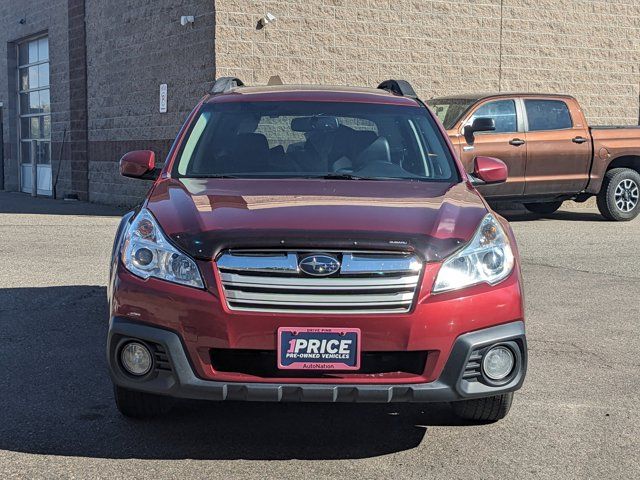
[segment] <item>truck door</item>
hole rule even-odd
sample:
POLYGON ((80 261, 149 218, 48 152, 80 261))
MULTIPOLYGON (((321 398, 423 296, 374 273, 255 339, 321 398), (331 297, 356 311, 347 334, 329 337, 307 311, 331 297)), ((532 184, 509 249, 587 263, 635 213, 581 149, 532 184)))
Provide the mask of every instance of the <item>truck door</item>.
POLYGON ((584 189, 588 181, 592 155, 590 135, 587 125, 576 115, 572 115, 567 102, 561 99, 533 98, 523 99, 527 119, 526 126, 527 157, 525 179, 525 195, 564 194, 577 193, 584 189))
POLYGON ((473 159, 477 156, 488 156, 497 158, 503 161, 508 167, 508 179, 506 183, 478 187, 479 192, 488 198, 523 195, 524 189, 524 178, 527 147, 524 140, 524 125, 516 101, 512 99, 500 99, 496 100, 489 100, 478 105, 461 124, 461 134, 465 126, 471 124, 475 118, 485 117, 494 119, 496 128, 493 132, 477 132, 472 143, 468 143, 463 134, 460 138, 460 157, 468 172, 472 169, 473 159))

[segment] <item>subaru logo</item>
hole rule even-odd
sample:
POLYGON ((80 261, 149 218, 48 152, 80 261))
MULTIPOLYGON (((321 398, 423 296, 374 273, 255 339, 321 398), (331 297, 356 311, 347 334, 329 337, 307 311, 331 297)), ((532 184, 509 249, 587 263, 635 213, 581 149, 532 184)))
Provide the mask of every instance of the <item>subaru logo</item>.
POLYGON ((299 265, 300 270, 309 275, 316 276, 327 276, 337 272, 340 268, 340 262, 334 257, 327 255, 317 254, 319 255, 309 255, 300 260, 299 265))

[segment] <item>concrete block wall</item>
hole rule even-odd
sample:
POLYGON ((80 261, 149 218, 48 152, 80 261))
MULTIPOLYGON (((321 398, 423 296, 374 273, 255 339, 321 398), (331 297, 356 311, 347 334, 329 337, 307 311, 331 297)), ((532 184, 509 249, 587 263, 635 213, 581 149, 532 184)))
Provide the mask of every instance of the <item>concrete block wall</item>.
POLYGON ((639 115, 640 2, 631 0, 436 0, 216 0, 216 64, 218 76, 235 75, 250 83, 265 83, 271 75, 279 74, 285 83, 353 84, 374 86, 383 79, 397 77, 409 79, 423 98, 467 92, 512 91, 561 92, 575 95, 581 102, 590 121, 597 124, 637 124, 639 115), (258 21, 267 11, 278 19, 261 30, 256 28, 258 21))
POLYGON ((151 2, 140 2, 128 0, 86 0, 89 166, 89 188, 91 200, 102 203, 131 205, 140 201, 149 186, 148 182, 123 178, 117 173, 117 161, 130 149, 153 149, 162 163, 181 125, 198 100, 210 87, 215 77, 214 52, 214 0, 158 0, 151 2), (159 113, 159 86, 165 82, 168 86, 168 113, 159 113), (194 25, 181 26, 180 21, 181 15, 194 15, 194 25))
POLYGON ((503 10, 502 86, 504 90, 518 90, 571 93, 579 99, 591 124, 638 124, 639 117, 640 53, 640 0, 505 0, 503 10))
POLYGON ((285 83, 347 84, 376 86, 383 79, 398 77, 410 80, 423 98, 467 92, 512 91, 564 92, 575 95, 581 102, 590 121, 595 124, 637 124, 639 116, 640 54, 640 2, 631 0, 195 0, 139 2, 134 0, 0 0, 0 100, 3 114, 5 167, 4 185, 7 190, 19 190, 17 134, 15 42, 46 31, 50 44, 53 173, 61 166, 57 187, 59 197, 71 192, 100 203, 136 204, 146 192, 149 183, 119 177, 116 163, 124 152, 134 149, 154 149, 162 162, 183 120, 216 76, 235 75, 252 84, 265 84, 271 75, 280 75, 285 83), (159 113, 159 84, 168 84, 168 113, 159 113), (269 11, 278 19, 260 30, 258 20, 269 11), (195 23, 186 27, 179 24, 181 15, 194 15, 195 23))

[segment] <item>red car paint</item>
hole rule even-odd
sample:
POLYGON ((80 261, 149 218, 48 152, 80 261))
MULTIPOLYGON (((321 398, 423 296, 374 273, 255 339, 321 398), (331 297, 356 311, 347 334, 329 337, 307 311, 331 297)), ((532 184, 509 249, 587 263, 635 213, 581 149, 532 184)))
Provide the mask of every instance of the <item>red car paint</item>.
MULTIPOLYGON (((165 233, 194 257, 212 257, 211 252, 200 252, 187 240, 194 237, 203 238, 211 237, 220 244, 216 252, 223 248, 227 232, 232 232, 233 247, 238 248, 253 246, 245 243, 253 235, 274 237, 275 241, 279 241, 280 232, 287 232, 287 247, 304 247, 311 237, 316 239, 331 231, 333 239, 348 234, 401 240, 408 236, 425 236, 439 240, 439 251, 424 254, 431 260, 444 258, 472 236, 487 209, 477 192, 467 183, 458 184, 391 181, 379 182, 351 182, 324 180, 305 180, 302 187, 300 180, 278 179, 166 179, 158 183, 146 202, 146 206, 161 223, 165 233), (292 244, 292 232, 305 232, 300 245, 292 244), (379 220, 383 214, 386 222, 381 227, 379 220)), ((428 244, 433 250, 435 241, 428 244)))
POLYGON ((123 160, 120 164, 120 175, 128 177, 137 178, 141 177, 146 173, 155 169, 155 152, 147 150, 143 150, 141 151, 135 151, 127 153, 123 158, 123 160))
MULTIPOLYGON (((144 280, 128 272, 118 259, 112 282, 111 316, 127 318, 171 330, 180 336, 196 375, 201 379, 230 382, 274 382, 273 378, 234 373, 217 372, 212 368, 210 354, 211 348, 257 349, 276 350, 276 333, 280 327, 355 328, 362 330, 362 351, 393 351, 424 350, 430 352, 422 374, 387 373, 379 375, 342 372, 319 378, 286 376, 286 383, 410 384, 431 382, 439 378, 456 339, 462 334, 497 325, 520 321, 524 318, 520 267, 513 234, 507 222, 495 214, 510 238, 517 264, 508 278, 495 286, 484 284, 435 295, 431 291, 442 261, 472 238, 482 218, 492 210, 475 190, 458 160, 456 165, 464 182, 454 184, 392 181, 378 182, 349 182, 330 180, 200 179, 172 179, 171 173, 179 148, 199 108, 206 102, 276 101, 316 101, 382 103, 421 108, 415 100, 373 91, 300 90, 270 91, 248 89, 242 92, 204 98, 189 117, 170 152, 163 170, 143 204, 156 218, 164 231, 176 244, 196 258, 206 286, 203 291, 152 278, 144 280), (416 303, 407 314, 352 314, 347 317, 332 314, 242 312, 230 310, 225 302, 214 254, 225 248, 225 232, 234 231, 235 246, 242 246, 243 238, 250 242, 269 234, 274 241, 281 232, 306 232, 286 245, 294 248, 313 238, 359 235, 366 239, 384 232, 385 240, 408 237, 423 237, 431 239, 422 252, 428 260, 424 265, 416 303), (208 239, 208 249, 199 250, 193 239, 208 239)), ((484 168, 488 170, 487 179, 492 179, 496 165, 486 161, 475 173, 482 177, 484 168)), ((438 122, 442 135, 453 152, 445 131, 438 122)))
POLYGON ((506 164, 498 159, 488 157, 479 156, 475 158, 474 165, 474 174, 483 177, 486 184, 499 183, 508 175, 508 170, 506 164))

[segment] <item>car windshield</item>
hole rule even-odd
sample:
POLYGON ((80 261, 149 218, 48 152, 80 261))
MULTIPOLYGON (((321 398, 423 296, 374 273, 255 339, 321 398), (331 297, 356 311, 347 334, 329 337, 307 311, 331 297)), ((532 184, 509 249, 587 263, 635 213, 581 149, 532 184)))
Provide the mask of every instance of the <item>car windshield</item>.
POLYGON ((242 102, 206 103, 192 125, 181 148, 172 174, 177 177, 307 178, 368 179, 374 180, 401 179, 425 181, 459 182, 459 177, 452 156, 440 130, 431 115, 423 108, 418 107, 342 102, 242 102))
POLYGON ((446 129, 452 129, 462 116, 471 106, 477 102, 477 99, 467 98, 435 98, 425 102, 430 106, 445 128, 446 129))

